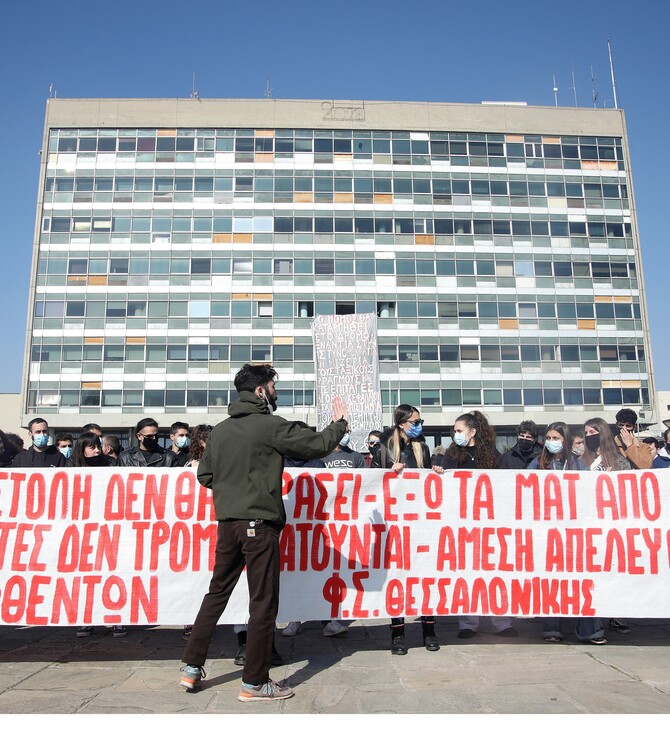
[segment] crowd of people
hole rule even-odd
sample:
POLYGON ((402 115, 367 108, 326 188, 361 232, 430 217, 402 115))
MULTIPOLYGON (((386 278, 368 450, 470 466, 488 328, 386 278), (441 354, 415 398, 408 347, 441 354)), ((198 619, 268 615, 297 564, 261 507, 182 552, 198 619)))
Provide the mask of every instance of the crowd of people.
MULTIPOLYGON (((50 445, 48 422, 36 417, 28 425, 31 442, 27 449, 17 435, 0 431, 0 466, 17 468, 78 467, 196 467, 199 482, 212 490, 219 529, 215 565, 211 583, 194 624, 184 627, 183 635, 187 642, 180 684, 188 690, 196 689, 205 675, 204 664, 210 639, 245 565, 250 594, 249 623, 234 626, 240 646, 234 663, 245 666, 240 701, 287 699, 294 692, 269 680, 268 669, 282 663, 274 643, 279 591, 278 537, 286 521, 281 492, 281 473, 285 467, 340 469, 377 468, 400 472, 404 469, 431 469, 437 473, 456 468, 482 469, 612 471, 670 467, 670 428, 663 433, 662 439, 636 437, 637 416, 632 409, 620 409, 613 427, 600 418, 587 419, 579 429, 557 421, 541 429, 533 420, 522 420, 516 428, 517 441, 503 453, 498 450, 495 431, 482 412, 475 410, 460 415, 453 424, 451 441, 447 446, 437 445, 431 454, 422 431, 424 422, 417 407, 403 403, 395 409, 393 427, 368 433, 365 454, 351 449, 346 407, 340 399, 334 399, 332 424, 318 433, 303 422, 286 420, 273 414, 277 404, 276 373, 270 366, 244 366, 234 380, 240 397, 229 406, 229 417, 214 427, 203 423, 193 427, 179 420, 171 425, 168 448, 159 445, 159 424, 152 417, 139 420, 135 430, 136 444, 122 451, 117 437, 104 434, 99 424, 88 423, 76 439, 69 433, 57 433, 50 445), (233 453, 226 445, 232 443, 243 445, 233 453)), ((604 619, 580 617, 573 622, 577 639, 599 645, 606 644, 604 619)), ((390 620, 392 655, 407 654, 404 617, 390 620)), ((440 650, 433 616, 421 616, 423 646, 429 651, 440 650)), ((543 620, 543 639, 553 643, 563 641, 562 618, 548 617, 543 620)), ((463 616, 459 618, 458 639, 472 638, 479 630, 480 616, 463 616)), ((489 617, 496 633, 504 638, 518 636, 511 617, 489 617)), ((339 636, 349 631, 345 622, 322 620, 324 636, 339 636)), ((626 620, 611 617, 606 624, 613 632, 630 633, 626 620)), ((294 637, 302 628, 300 621, 290 621, 281 633, 294 637)), ((81 626, 76 636, 90 637, 95 627, 81 626)), ((118 638, 126 634, 125 626, 112 626, 112 635, 118 638)))

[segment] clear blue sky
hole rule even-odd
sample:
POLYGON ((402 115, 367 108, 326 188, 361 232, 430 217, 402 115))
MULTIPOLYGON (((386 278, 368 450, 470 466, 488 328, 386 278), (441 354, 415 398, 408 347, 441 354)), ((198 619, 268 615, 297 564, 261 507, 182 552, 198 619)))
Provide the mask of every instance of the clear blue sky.
POLYGON ((5 4, 0 12, 0 69, 3 97, 0 115, 0 243, 2 254, 0 289, 4 298, 0 392, 20 391, 43 124, 50 83, 59 97, 189 97, 194 73, 201 98, 263 98, 268 76, 274 98, 435 101, 469 103, 491 100, 525 101, 530 105, 554 105, 553 75, 557 81, 559 106, 574 106, 573 68, 578 106, 592 106, 592 67, 600 106, 614 106, 606 39, 612 40, 619 106, 625 110, 630 144, 657 389, 670 389, 670 374, 663 365, 669 360, 670 344, 664 320, 669 289, 667 248, 668 182, 663 175, 670 170, 670 143, 663 142, 670 120, 668 41, 670 5, 660 1, 566 0, 562 3, 434 0, 309 2, 290 0, 284 2, 212 0, 179 3, 171 1, 37 2, 5 4))

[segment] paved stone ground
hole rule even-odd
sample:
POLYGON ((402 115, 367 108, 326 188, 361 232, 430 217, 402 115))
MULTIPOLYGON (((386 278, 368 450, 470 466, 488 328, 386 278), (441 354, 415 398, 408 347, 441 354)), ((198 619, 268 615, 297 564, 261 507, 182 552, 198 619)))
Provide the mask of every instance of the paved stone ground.
POLYGON ((632 714, 670 713, 670 619, 632 620, 630 635, 607 633, 609 643, 603 647, 580 643, 569 632, 561 645, 542 642, 540 619, 514 621, 520 637, 504 639, 486 631, 485 621, 475 639, 458 640, 456 620, 438 618, 437 631, 442 647, 439 652, 427 652, 421 645, 420 623, 407 623, 406 632, 409 654, 400 657, 389 654, 390 628, 384 621, 356 621, 344 637, 325 638, 319 621, 307 623, 297 637, 287 638, 277 632, 276 645, 286 664, 271 671, 274 681, 284 680, 295 689, 295 697, 283 702, 244 704, 237 700, 242 671, 232 663, 238 645, 231 626, 219 626, 212 644, 201 691, 188 693, 178 686, 183 627, 132 627, 126 637, 114 639, 108 630, 99 627, 89 639, 76 639, 76 628, 17 628, 0 625, 0 713, 31 714, 226 714, 253 715, 356 714, 632 714))

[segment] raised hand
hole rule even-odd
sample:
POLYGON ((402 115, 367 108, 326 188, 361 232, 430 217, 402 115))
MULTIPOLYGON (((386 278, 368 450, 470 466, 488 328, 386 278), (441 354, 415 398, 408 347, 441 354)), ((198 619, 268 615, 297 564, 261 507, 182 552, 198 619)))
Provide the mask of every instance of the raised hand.
POLYGON ((348 410, 346 404, 340 395, 333 398, 333 416, 332 420, 337 421, 342 418, 348 421, 348 410))

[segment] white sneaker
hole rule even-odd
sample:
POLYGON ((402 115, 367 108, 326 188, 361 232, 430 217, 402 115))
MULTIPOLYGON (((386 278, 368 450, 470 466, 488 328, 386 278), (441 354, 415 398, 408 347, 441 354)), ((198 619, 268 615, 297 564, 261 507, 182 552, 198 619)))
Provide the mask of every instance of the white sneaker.
POLYGON ((287 625, 282 631, 282 635, 285 636, 290 637, 294 636, 302 630, 302 626, 300 621, 290 621, 287 625))
POLYGON ((323 631, 324 636, 329 637, 347 633, 349 628, 338 621, 333 620, 324 626, 323 631))

